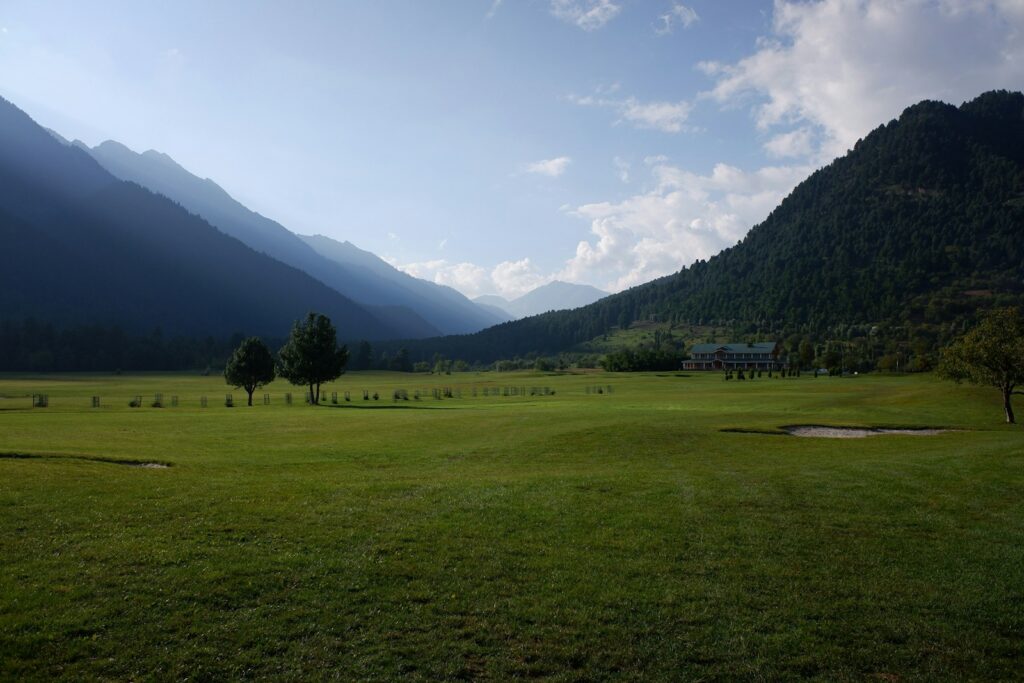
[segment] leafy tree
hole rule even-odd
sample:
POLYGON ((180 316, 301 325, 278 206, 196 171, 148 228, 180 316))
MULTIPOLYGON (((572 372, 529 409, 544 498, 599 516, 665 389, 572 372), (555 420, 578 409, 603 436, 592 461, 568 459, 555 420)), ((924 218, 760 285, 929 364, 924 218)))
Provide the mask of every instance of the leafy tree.
POLYGON ((1002 395, 1006 423, 1014 423, 1015 419, 1011 403, 1011 395, 1024 393, 1015 389, 1024 383, 1024 319, 1019 310, 1011 307, 991 310, 974 329, 970 331, 945 350, 939 368, 939 375, 958 382, 965 380, 974 384, 993 386, 999 389, 1002 395))
POLYGON ((271 352, 261 339, 257 337, 251 337, 241 341, 226 364, 224 374, 227 383, 236 388, 242 388, 248 393, 248 405, 252 407, 252 396, 256 389, 273 381, 275 377, 275 362, 271 352))
POLYGON ((327 316, 310 312, 304 322, 295 321, 288 341, 279 353, 280 359, 279 374, 293 384, 308 386, 313 405, 319 404, 321 384, 335 379, 343 374, 349 356, 347 346, 338 347, 336 330, 327 316))

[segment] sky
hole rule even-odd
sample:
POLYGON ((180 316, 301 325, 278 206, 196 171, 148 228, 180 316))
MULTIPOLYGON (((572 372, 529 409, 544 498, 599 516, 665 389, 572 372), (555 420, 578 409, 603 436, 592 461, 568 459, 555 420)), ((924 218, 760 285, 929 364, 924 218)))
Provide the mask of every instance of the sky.
POLYGON ((159 2, 1 0, 0 5, 0 94, 64 137, 94 145, 111 138, 139 151, 159 149, 199 176, 211 178, 249 207, 298 232, 348 240, 416 276, 455 287, 467 295, 498 294, 512 298, 556 278, 618 291, 679 270, 736 243, 810 173, 850 149, 858 139, 922 98, 960 103, 990 89, 1024 89, 1024 0, 729 0, 393 0, 273 2, 214 0, 159 2))

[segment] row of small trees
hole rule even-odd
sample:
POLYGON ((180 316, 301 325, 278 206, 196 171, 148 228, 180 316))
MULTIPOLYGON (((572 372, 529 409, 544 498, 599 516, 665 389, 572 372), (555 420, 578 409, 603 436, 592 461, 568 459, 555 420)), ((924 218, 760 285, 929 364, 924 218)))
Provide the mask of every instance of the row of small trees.
POLYGON ((279 350, 277 360, 263 341, 257 337, 251 337, 243 340, 226 364, 224 375, 228 384, 246 391, 248 395, 248 405, 252 406, 253 393, 279 376, 294 384, 308 387, 311 404, 319 404, 321 384, 338 378, 344 373, 349 354, 346 346, 338 347, 336 330, 327 316, 310 312, 305 321, 295 321, 287 343, 279 350))

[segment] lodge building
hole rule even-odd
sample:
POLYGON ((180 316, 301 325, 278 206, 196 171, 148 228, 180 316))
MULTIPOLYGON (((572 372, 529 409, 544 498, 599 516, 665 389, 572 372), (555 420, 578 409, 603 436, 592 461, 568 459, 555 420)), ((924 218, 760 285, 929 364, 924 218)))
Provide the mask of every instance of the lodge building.
POLYGON ((690 359, 683 362, 683 369, 692 370, 726 370, 743 369, 778 370, 785 367, 785 363, 780 359, 782 348, 778 342, 761 342, 763 343, 699 344, 692 346, 690 359))

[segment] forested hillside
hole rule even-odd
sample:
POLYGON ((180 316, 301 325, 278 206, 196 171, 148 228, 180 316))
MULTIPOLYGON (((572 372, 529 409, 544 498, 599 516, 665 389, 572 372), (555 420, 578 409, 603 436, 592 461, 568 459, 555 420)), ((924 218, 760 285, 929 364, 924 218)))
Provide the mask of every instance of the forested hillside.
POLYGON ((482 361, 564 351, 613 327, 651 318, 678 324, 716 324, 776 337, 801 332, 817 336, 835 328, 878 325, 898 327, 911 337, 915 328, 926 330, 925 343, 936 343, 945 334, 952 334, 981 307, 1022 303, 1024 292, 1024 94, 1000 91, 987 93, 959 107, 929 100, 906 109, 899 119, 877 128, 846 155, 811 175, 737 245, 680 271, 576 310, 550 313, 500 325, 476 334, 407 344, 414 360, 434 353, 482 361))

